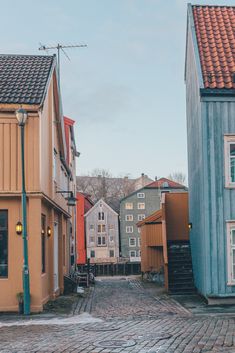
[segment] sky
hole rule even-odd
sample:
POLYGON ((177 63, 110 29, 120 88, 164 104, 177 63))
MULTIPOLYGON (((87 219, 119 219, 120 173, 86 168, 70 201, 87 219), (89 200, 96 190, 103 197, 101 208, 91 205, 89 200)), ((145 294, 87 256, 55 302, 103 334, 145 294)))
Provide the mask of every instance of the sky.
MULTIPOLYGON (((70 60, 61 54, 61 86, 64 115, 76 121, 75 131, 77 148, 81 154, 77 161, 77 174, 84 175, 96 168, 107 169, 115 176, 125 176, 138 177, 142 172, 153 178, 167 176, 176 170, 187 174, 187 147, 184 69, 186 33, 187 1, 182 0, 29 0, 0 0, 1 5, 0 38, 1 53, 42 54, 38 49, 41 44, 54 47, 58 42, 64 45, 87 44, 87 48, 67 49, 70 60)), ((197 4, 235 5, 235 1, 225 1, 197 0, 197 4)))

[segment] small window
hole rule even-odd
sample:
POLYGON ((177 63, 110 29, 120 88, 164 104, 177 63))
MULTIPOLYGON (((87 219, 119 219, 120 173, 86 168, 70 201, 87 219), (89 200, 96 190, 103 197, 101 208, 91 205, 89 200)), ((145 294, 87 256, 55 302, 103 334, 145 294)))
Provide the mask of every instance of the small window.
POLYGON ((90 224, 89 228, 90 230, 94 230, 94 225, 92 224, 90 224))
POLYGON ((129 214, 125 216, 125 220, 128 221, 133 221, 133 215, 131 214, 129 214))
POLYGON ((136 251, 132 250, 129 252, 130 257, 136 257, 136 251))
POLYGON ((98 215, 98 220, 104 220, 104 212, 99 212, 98 215))
POLYGON ((137 198, 145 198, 145 193, 137 193, 137 198))
POLYGON ((109 230, 114 230, 114 226, 115 225, 111 224, 108 226, 109 230))
POLYGON ((143 221, 141 220, 145 219, 145 214, 138 214, 138 221, 143 221))
POLYGON ((102 245, 106 245, 106 237, 103 236, 102 239, 102 245))
POLYGON ((98 227, 98 233, 102 233, 106 231, 105 230, 106 228, 104 224, 99 224, 98 227))
POLYGON ((129 246, 136 246, 136 238, 129 238, 129 246))
POLYGON ((167 182, 163 182, 162 185, 163 188, 169 188, 169 183, 167 182))
POLYGON ((114 257, 114 250, 110 250, 109 255, 110 257, 114 257))
POLYGON ((109 238, 109 240, 111 243, 114 242, 114 236, 112 234, 109 238))
POLYGON ((137 206, 138 209, 145 209, 145 203, 138 203, 137 206))
POLYGON ((41 259, 42 273, 45 273, 46 271, 46 217, 45 215, 41 215, 41 259))
POLYGON ((126 233, 133 233, 133 226, 126 226, 126 233))
POLYGON ((133 203, 128 202, 126 203, 125 204, 125 209, 133 209, 133 203))
POLYGON ((141 238, 138 238, 138 245, 140 248, 141 244, 141 238))
POLYGON ((8 211, 6 210, 0 210, 0 277, 7 277, 8 275, 8 211))
POLYGON ((97 243, 98 245, 102 245, 102 238, 103 237, 99 236, 97 238, 97 243))
POLYGON ((141 233, 141 227, 138 227, 138 233, 141 233))
POLYGON ((91 236, 90 237, 90 241, 89 239, 90 243, 94 243, 95 241, 95 239, 93 235, 91 236))
POLYGON ((95 258, 95 251, 93 250, 90 251, 90 256, 91 258, 95 258))
POLYGON ((225 136, 224 140, 225 160, 225 185, 228 187, 235 187, 235 136, 225 136))

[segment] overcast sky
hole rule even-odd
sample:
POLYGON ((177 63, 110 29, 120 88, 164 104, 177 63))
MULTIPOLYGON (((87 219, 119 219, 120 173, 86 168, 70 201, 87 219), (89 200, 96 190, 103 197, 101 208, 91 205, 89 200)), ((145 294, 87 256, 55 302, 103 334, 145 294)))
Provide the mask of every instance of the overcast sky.
MULTIPOLYGON (((187 1, 183 0, 30 0, 1 0, 0 40, 2 53, 42 54, 38 50, 39 44, 52 45, 57 43, 68 44, 88 44, 87 48, 67 50, 71 62, 62 55, 61 66, 61 78, 64 115, 76 120, 76 133, 77 147, 81 154, 77 162, 77 174, 84 174, 95 168, 106 168, 114 175, 122 175, 129 174, 135 178, 143 172, 151 176, 165 176, 174 171, 181 171, 187 174, 187 153, 184 74, 187 1)), ((235 5, 235 1, 222 1, 219 3, 235 5)), ((206 0, 207 4, 212 4, 216 1, 206 0)), ((206 1, 197 0, 198 5, 206 1)))

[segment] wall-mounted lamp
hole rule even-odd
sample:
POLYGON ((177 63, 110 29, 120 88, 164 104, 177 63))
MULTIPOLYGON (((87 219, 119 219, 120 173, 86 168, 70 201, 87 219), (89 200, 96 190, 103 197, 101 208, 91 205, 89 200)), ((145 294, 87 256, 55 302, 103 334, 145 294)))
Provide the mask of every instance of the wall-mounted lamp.
POLYGON ((190 231, 192 228, 192 223, 188 223, 188 227, 190 231))
POLYGON ((52 233, 51 229, 48 225, 47 230, 47 236, 50 237, 52 233))
POLYGON ((23 230, 23 227, 21 222, 19 220, 16 225, 16 231, 17 235, 21 235, 23 230))
POLYGON ((66 198, 67 202, 67 205, 70 206, 76 206, 76 203, 77 199, 78 198, 74 197, 74 195, 72 191, 56 191, 56 193, 64 194, 68 194, 70 195, 66 198))

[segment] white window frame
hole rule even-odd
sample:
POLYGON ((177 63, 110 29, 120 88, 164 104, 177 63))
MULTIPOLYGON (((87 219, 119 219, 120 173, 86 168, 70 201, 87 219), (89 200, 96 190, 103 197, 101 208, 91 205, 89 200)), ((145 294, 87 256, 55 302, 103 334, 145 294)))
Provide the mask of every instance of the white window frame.
POLYGON ((90 235, 89 238, 89 243, 91 244, 95 244, 95 236, 94 235, 90 235), (93 238, 93 241, 91 241, 91 238, 93 238))
POLYGON ((137 205, 137 209, 145 209, 145 202, 141 202, 143 203, 138 203, 137 205), (143 206, 144 207, 141 206, 142 204, 143 206))
POLYGON ((136 250, 130 250, 129 253, 129 257, 131 258, 135 258, 136 256, 136 250), (134 253, 134 256, 130 255, 133 253, 134 253))
POLYGON ((137 193, 137 198, 145 198, 145 193, 137 193))
POLYGON ((133 209, 133 203, 131 202, 126 202, 125 205, 125 209, 133 209))
POLYGON ((125 216, 125 220, 129 222, 129 221, 133 221, 133 214, 128 214, 126 215, 125 216), (129 218, 131 219, 128 219, 129 218))
POLYGON ((141 233, 141 227, 138 227, 138 233, 141 233))
POLYGON ((138 221, 143 221, 141 220, 145 219, 145 214, 138 214, 138 221))
POLYGON ((133 226, 126 226, 126 233, 133 233, 133 226))
POLYGON ((224 138, 224 158, 225 176, 225 186, 229 188, 235 188, 235 182, 232 182, 231 179, 231 174, 230 155, 230 146, 231 144, 235 144, 235 135, 225 135, 224 138))
POLYGON ((132 237, 130 237, 129 240, 129 247, 136 247, 136 238, 132 237), (131 240, 134 240, 134 244, 131 244, 131 240))
POLYGON ((138 241, 138 246, 141 247, 141 238, 139 236, 138 241))
POLYGON ((228 221, 227 224, 227 267, 228 281, 228 285, 235 285, 235 270, 233 273, 233 262, 235 265, 235 254, 233 260, 233 250, 235 250, 235 244, 232 244, 232 230, 234 230, 235 232, 235 220, 233 221, 228 221))

